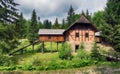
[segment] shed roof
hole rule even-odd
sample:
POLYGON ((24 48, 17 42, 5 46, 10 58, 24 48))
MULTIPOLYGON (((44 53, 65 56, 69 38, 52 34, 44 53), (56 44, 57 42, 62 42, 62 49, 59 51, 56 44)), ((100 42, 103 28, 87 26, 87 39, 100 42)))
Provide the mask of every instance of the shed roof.
POLYGON ((39 30, 38 34, 41 35, 63 35, 63 32, 66 30, 62 29, 39 29, 39 30))

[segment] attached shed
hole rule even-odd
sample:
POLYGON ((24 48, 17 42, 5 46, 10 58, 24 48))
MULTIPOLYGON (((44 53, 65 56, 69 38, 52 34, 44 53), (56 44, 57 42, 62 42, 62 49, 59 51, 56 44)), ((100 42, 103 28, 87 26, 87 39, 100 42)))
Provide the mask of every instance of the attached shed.
POLYGON ((65 40, 65 38, 63 34, 65 30, 63 29, 40 29, 38 35, 39 33, 39 38, 40 42, 45 42, 43 41, 48 42, 64 42, 65 40))

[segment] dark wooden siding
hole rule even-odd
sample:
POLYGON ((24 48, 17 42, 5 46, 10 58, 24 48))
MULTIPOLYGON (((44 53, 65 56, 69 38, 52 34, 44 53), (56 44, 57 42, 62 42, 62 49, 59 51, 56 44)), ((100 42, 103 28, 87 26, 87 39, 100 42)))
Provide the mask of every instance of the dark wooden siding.
POLYGON ((39 38, 41 42, 45 41, 48 42, 52 42, 50 41, 57 42, 64 42, 65 40, 64 41, 64 36, 62 35, 40 35, 39 38))

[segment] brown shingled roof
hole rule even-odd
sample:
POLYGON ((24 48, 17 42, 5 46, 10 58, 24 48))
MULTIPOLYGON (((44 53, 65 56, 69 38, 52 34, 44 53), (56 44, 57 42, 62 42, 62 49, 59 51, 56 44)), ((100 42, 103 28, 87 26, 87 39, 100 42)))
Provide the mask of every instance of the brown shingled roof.
POLYGON ((66 29, 66 31, 72 27, 75 23, 84 23, 89 24, 95 29, 96 33, 98 30, 87 18, 85 15, 83 15, 79 18, 81 19, 79 19, 66 29))

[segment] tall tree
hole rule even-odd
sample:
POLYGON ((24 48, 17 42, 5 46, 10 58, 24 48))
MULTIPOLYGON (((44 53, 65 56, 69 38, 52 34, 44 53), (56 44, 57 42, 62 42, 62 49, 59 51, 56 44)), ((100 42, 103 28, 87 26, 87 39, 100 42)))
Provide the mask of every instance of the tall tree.
POLYGON ((87 8, 85 16, 90 20, 91 20, 91 16, 87 8))
POLYGON ((104 11, 99 11, 95 13, 94 14, 92 17, 92 21, 95 26, 100 30, 102 31, 103 26, 102 28, 102 26, 107 23, 105 22, 104 17, 104 11))
POLYGON ((120 41, 120 31, 119 33, 120 27, 119 28, 120 22, 120 0, 108 0, 105 10, 105 16, 104 14, 105 20, 107 23, 108 24, 104 26, 104 30, 105 29, 102 33, 102 35, 105 40, 105 41, 109 42, 110 45, 112 45, 112 47, 116 50, 120 52, 120 45, 119 47, 120 43, 120 42, 116 42, 119 41, 120 41))
POLYGON ((75 15, 74 10, 71 4, 69 11, 68 10, 67 22, 67 27, 71 25, 75 20, 74 15, 75 15))
POLYGON ((17 10, 19 9, 16 9, 16 6, 20 4, 15 3, 14 0, 0 0, 0 21, 2 21, 4 23, 16 23, 18 17, 17 10))
POLYGON ((16 31, 18 34, 19 39, 20 38, 24 38, 25 36, 26 31, 25 28, 26 27, 25 24, 25 18, 24 20, 23 15, 22 12, 19 16, 18 20, 16 24, 16 31))
POLYGON ((52 24, 49 20, 45 20, 43 23, 44 28, 47 29, 51 29, 52 25, 52 24))
POLYGON ((59 26, 60 28, 58 21, 58 17, 57 19, 56 17, 55 22, 53 25, 54 30, 55 29, 59 29, 59 26))
POLYGON ((37 20, 37 16, 35 10, 35 8, 32 13, 31 22, 29 26, 29 31, 28 38, 31 43, 32 43, 32 48, 34 53, 34 41, 38 39, 37 37, 38 35, 37 36, 38 29, 37 20))
POLYGON ((64 19, 62 20, 61 29, 65 29, 66 28, 66 24, 64 19))

